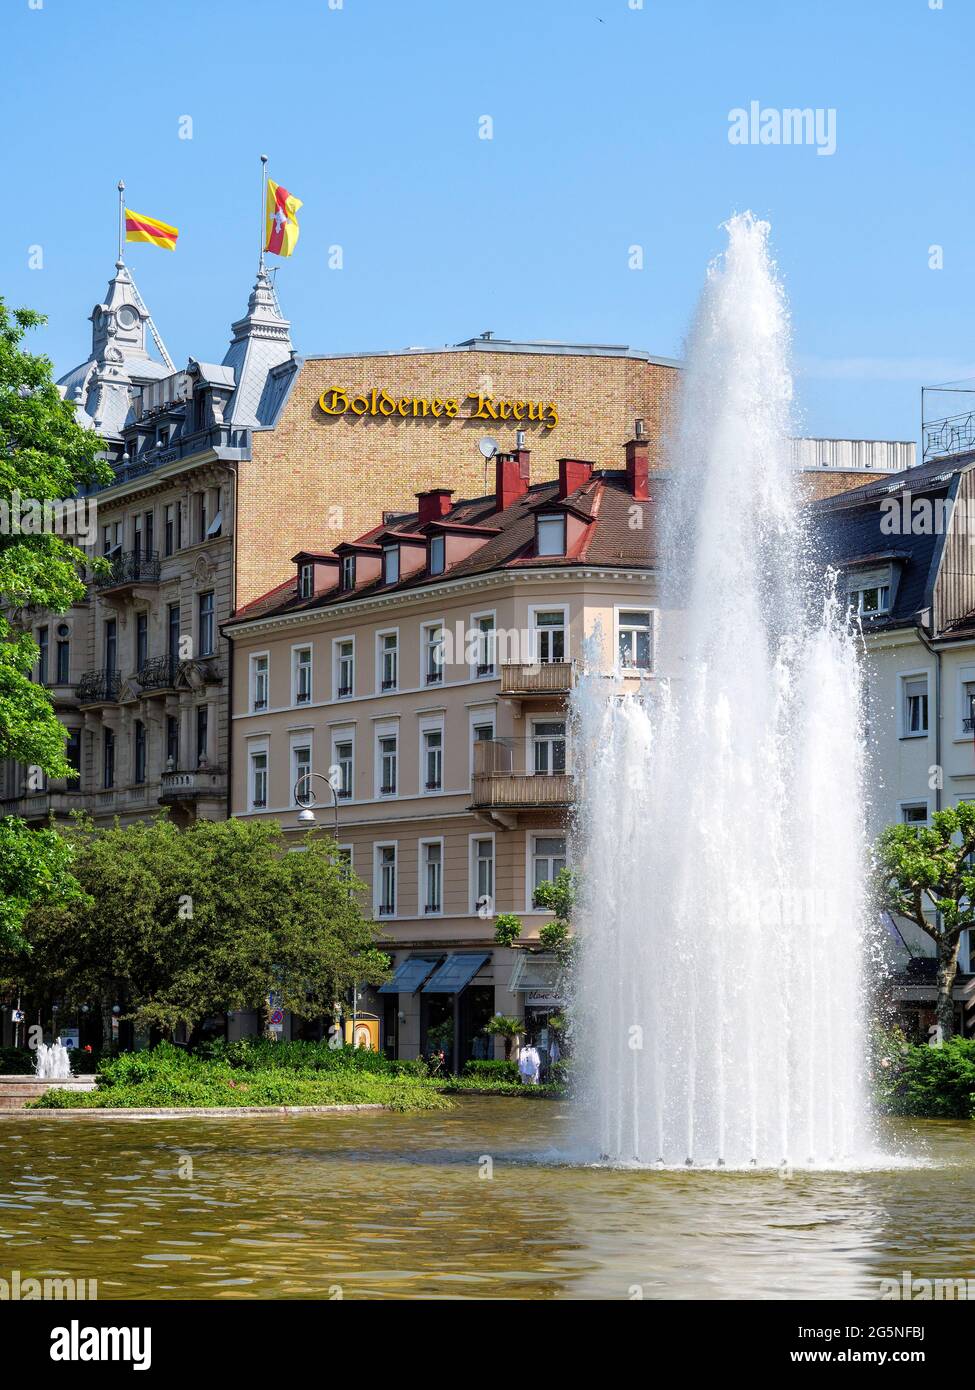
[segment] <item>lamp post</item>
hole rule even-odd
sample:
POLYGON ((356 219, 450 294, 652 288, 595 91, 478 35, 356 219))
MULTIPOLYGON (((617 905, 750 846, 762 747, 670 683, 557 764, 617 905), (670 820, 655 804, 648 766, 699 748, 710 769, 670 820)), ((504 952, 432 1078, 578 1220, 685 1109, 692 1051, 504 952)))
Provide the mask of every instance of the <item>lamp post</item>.
MULTIPOLYGON (((309 784, 316 779, 325 782, 331 792, 334 812, 334 839, 338 844, 339 816, 339 804, 338 793, 331 774, 327 776, 309 770, 298 777, 293 790, 293 799, 302 806, 297 818, 299 825, 312 826, 316 824, 315 809, 318 805, 313 790, 301 792, 302 784, 309 784)), ((353 998, 352 1011, 353 1045, 354 1045, 357 1016, 357 985, 354 981, 352 986, 353 998)))

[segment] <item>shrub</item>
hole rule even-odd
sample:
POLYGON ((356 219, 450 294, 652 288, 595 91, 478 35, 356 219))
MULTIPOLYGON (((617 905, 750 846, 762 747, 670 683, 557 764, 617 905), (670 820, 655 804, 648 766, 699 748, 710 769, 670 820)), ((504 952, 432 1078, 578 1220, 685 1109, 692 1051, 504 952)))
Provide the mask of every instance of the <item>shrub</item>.
POLYGON ((892 1115, 941 1118, 975 1118, 975 1039, 956 1038, 939 1047, 925 1046, 909 1046, 893 1056, 879 1058, 880 1080, 875 1082, 880 1106, 892 1115))
POLYGON ((519 1080, 517 1062, 497 1059, 479 1060, 471 1059, 465 1065, 463 1071, 465 1077, 478 1077, 488 1081, 504 1081, 518 1084, 519 1080))
POLYGON ((515 913, 502 913, 495 919, 495 942, 501 946, 510 947, 521 934, 522 930, 522 921, 515 913))

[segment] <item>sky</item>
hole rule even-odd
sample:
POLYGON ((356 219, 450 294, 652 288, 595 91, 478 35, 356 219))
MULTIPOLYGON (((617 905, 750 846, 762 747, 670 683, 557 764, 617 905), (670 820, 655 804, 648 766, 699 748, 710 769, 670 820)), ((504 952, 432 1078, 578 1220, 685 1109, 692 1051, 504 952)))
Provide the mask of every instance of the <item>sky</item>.
MULTIPOLYGON (((180 227, 176 252, 130 245, 126 258, 175 361, 222 359, 232 321, 244 312, 260 248, 260 154, 268 154, 270 175, 303 200, 298 248, 278 269, 277 290, 301 355, 443 346, 491 329, 497 337, 625 344, 679 358, 707 266, 724 245, 723 221, 744 208, 770 220, 772 245, 792 310, 799 431, 833 437, 913 439, 920 435, 920 387, 975 376, 975 344, 969 327, 975 255, 971 161, 975 88, 964 76, 975 42, 975 4, 966 0, 438 0, 0 0, 7 166, 0 234, 0 295, 50 316, 34 340, 62 373, 87 357, 92 306, 102 299, 116 257, 118 179, 124 178, 130 207, 180 227), (820 112, 820 137, 811 143, 732 143, 733 113, 755 103, 770 137, 776 112, 798 108, 820 112)), ((965 410, 975 397, 932 396, 927 415, 965 410)))

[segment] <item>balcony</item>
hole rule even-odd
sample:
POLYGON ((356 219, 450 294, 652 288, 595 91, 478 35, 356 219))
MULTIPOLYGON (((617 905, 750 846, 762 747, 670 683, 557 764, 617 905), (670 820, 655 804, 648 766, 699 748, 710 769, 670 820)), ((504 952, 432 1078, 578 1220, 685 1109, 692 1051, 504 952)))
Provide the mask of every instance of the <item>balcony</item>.
POLYGON ((502 698, 518 701, 537 699, 552 699, 566 696, 574 686, 575 680, 574 662, 569 661, 522 663, 502 663, 500 670, 500 694, 502 698))
POLYGON ((565 769, 565 741, 530 738, 501 738, 474 743, 474 770, 472 782, 472 809, 486 813, 488 818, 508 828, 515 828, 519 813, 541 809, 564 812, 572 806, 575 793, 574 777, 565 769))
POLYGON ((166 656, 148 659, 138 672, 136 678, 144 694, 163 694, 172 691, 175 686, 176 674, 180 664, 178 658, 166 656))
POLYGON ((160 784, 159 803, 166 804, 191 802, 203 799, 221 799, 226 796, 227 786, 225 771, 219 768, 200 768, 186 771, 175 770, 167 771, 161 775, 160 784))
POLYGON ((76 693, 78 704, 82 706, 92 706, 117 702, 120 693, 121 681, 118 671, 97 669, 85 672, 78 683, 76 693))
POLYGON ((110 573, 95 575, 93 582, 94 589, 104 594, 123 590, 137 585, 156 584, 160 579, 161 562, 157 552, 132 551, 119 554, 111 560, 110 573))

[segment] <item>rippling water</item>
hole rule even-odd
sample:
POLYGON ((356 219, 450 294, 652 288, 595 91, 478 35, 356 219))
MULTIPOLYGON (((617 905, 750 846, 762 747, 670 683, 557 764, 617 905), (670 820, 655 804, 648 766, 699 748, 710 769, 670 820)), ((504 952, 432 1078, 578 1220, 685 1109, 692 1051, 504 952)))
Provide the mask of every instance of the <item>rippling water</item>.
POLYGON ((575 1166, 564 1146, 573 1129, 567 1106, 540 1101, 467 1098, 453 1112, 413 1115, 383 1113, 141 1121, 3 1117, 0 1126, 0 1276, 97 1278, 99 1298, 329 1298, 487 1298, 629 1298, 638 1286, 646 1298, 877 1298, 881 1277, 975 1278, 970 1214, 975 1204, 975 1125, 915 1121, 892 1127, 891 1143, 917 1164, 845 1173, 669 1172, 575 1166))

